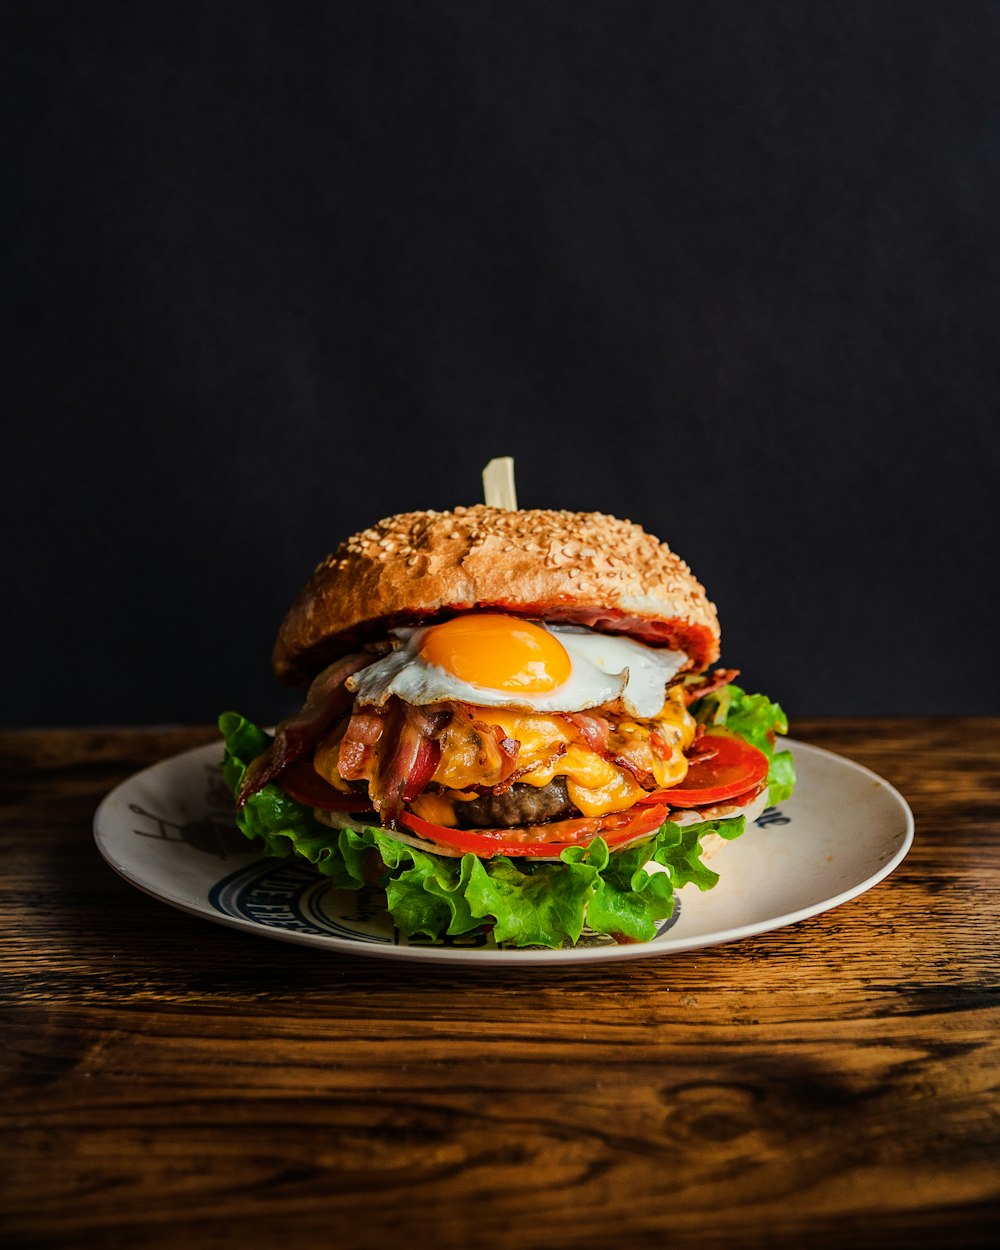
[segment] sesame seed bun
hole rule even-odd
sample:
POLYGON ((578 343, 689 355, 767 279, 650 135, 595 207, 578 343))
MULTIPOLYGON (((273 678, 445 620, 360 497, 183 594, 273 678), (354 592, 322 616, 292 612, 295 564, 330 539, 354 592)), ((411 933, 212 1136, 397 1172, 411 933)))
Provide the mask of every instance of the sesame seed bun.
POLYGON ((446 512, 413 512, 389 517, 345 541, 317 567, 281 626, 272 657, 276 676, 292 683, 306 682, 332 660, 364 642, 384 637, 393 626, 442 618, 473 609, 499 611, 552 621, 579 623, 604 632, 621 632, 644 642, 684 651, 690 658, 689 671, 700 672, 719 657, 719 629, 716 609, 684 561, 638 525, 603 514, 537 510, 510 511, 479 505, 446 512))

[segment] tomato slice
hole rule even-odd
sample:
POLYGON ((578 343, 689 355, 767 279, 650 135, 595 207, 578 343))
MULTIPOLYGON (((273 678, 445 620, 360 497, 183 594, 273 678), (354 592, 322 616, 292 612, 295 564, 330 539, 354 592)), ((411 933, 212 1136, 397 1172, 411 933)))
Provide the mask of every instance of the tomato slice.
POLYGON ((737 735, 716 731, 709 731, 698 742, 704 747, 711 747, 711 753, 693 759, 681 785, 649 793, 639 803, 667 803, 672 807, 708 805, 743 795, 765 780, 769 767, 767 756, 737 735))
POLYGON ((357 794, 351 795, 338 790, 317 773, 310 760, 302 758, 288 765, 275 779, 276 784, 292 798, 305 805, 324 810, 348 812, 372 811, 372 803, 366 795, 357 794))
POLYGON ((607 816, 573 819, 517 829, 457 830, 437 825, 405 811, 399 821, 411 831, 449 848, 471 852, 482 858, 503 855, 518 857, 558 856, 565 847, 588 844, 600 835, 609 846, 615 846, 655 831, 666 819, 667 809, 663 806, 643 806, 607 816))

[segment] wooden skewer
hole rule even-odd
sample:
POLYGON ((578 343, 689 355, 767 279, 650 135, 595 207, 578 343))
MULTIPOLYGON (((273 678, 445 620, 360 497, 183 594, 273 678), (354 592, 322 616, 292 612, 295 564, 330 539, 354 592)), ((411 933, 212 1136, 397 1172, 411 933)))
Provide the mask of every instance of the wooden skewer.
POLYGON ((483 479, 484 499, 487 506, 508 510, 517 510, 517 503, 514 476, 514 462, 512 457, 493 458, 485 467, 482 475, 483 479))

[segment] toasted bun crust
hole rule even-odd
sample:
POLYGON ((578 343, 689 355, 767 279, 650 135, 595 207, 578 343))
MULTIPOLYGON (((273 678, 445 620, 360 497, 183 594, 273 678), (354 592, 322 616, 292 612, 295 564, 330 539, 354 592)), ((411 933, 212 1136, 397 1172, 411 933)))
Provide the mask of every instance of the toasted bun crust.
POLYGON ((716 609, 684 561, 635 523, 602 514, 536 510, 509 511, 478 505, 447 512, 413 512, 389 517, 349 539, 318 566, 282 624, 272 656, 276 676, 292 683, 307 681, 333 659, 361 643, 384 636, 390 627, 481 609, 586 625, 602 631, 625 633, 641 641, 682 650, 691 657, 690 670, 700 672, 719 657, 719 629, 716 609))

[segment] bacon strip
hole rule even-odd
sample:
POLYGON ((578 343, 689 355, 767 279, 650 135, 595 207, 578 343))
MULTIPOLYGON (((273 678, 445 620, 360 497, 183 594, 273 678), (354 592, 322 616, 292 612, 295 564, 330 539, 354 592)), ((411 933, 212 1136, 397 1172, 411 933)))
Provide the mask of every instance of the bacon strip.
POLYGON ((681 687, 685 705, 689 706, 693 702, 723 687, 733 681, 739 674, 741 670, 717 668, 696 678, 682 682, 681 687))
POLYGON ((699 762, 707 762, 717 757, 718 753, 718 748, 712 744, 711 737, 705 734, 703 726, 699 724, 694 740, 685 753, 690 765, 699 762))
POLYGON ((350 781, 367 780, 371 772, 370 763, 375 757, 375 749, 385 730, 387 713, 386 709, 366 706, 354 710, 341 741, 338 757, 338 771, 344 779, 350 781))
POLYGON ((369 795, 383 822, 394 828, 403 810, 404 803, 416 798, 426 785, 438 765, 441 751, 436 739, 451 713, 445 711, 434 712, 407 704, 396 698, 387 718, 386 732, 382 740, 377 775, 369 782, 369 795))
POLYGON ((392 696, 382 708, 365 705, 357 708, 351 718, 340 746, 338 768, 344 780, 367 780, 370 800, 385 824, 394 827, 406 802, 412 801, 423 791, 437 767, 441 754, 438 738, 451 716, 451 711, 434 704, 424 708, 407 704, 392 696))
POLYGON ((372 662, 370 654, 356 653, 340 659, 323 670, 311 684, 303 708, 278 724, 272 745, 248 767, 237 797, 237 808, 242 808, 248 798, 276 778, 289 765, 312 749, 329 726, 350 706, 353 696, 343 686, 347 678, 372 662))
MULTIPOLYGON (((538 771, 543 771, 553 766, 557 760, 566 754, 568 748, 565 742, 556 743, 549 755, 543 760, 536 759, 516 767, 505 778, 502 784, 496 786, 474 785, 469 787, 482 795, 506 793, 526 775, 538 771)), ((505 743, 519 752, 520 743, 513 739, 504 739, 505 743)))
POLYGON ((495 745, 498 756, 499 776, 492 789, 497 794, 503 793, 510 789, 517 773, 517 760, 520 747, 519 741, 506 736, 500 726, 487 724, 478 720, 473 720, 472 727, 481 737, 485 749, 487 741, 495 745))
POLYGON ((612 724, 605 718, 594 712, 564 714, 564 719, 572 723, 580 732, 587 746, 602 758, 629 771, 645 790, 655 790, 657 786, 654 775, 637 760, 622 752, 616 753, 611 744, 613 729, 612 724))
POLYGON ((596 713, 590 712, 564 713, 563 718, 579 730, 587 746, 597 754, 607 758, 608 752, 608 743, 611 731, 611 726, 608 720, 596 713))

